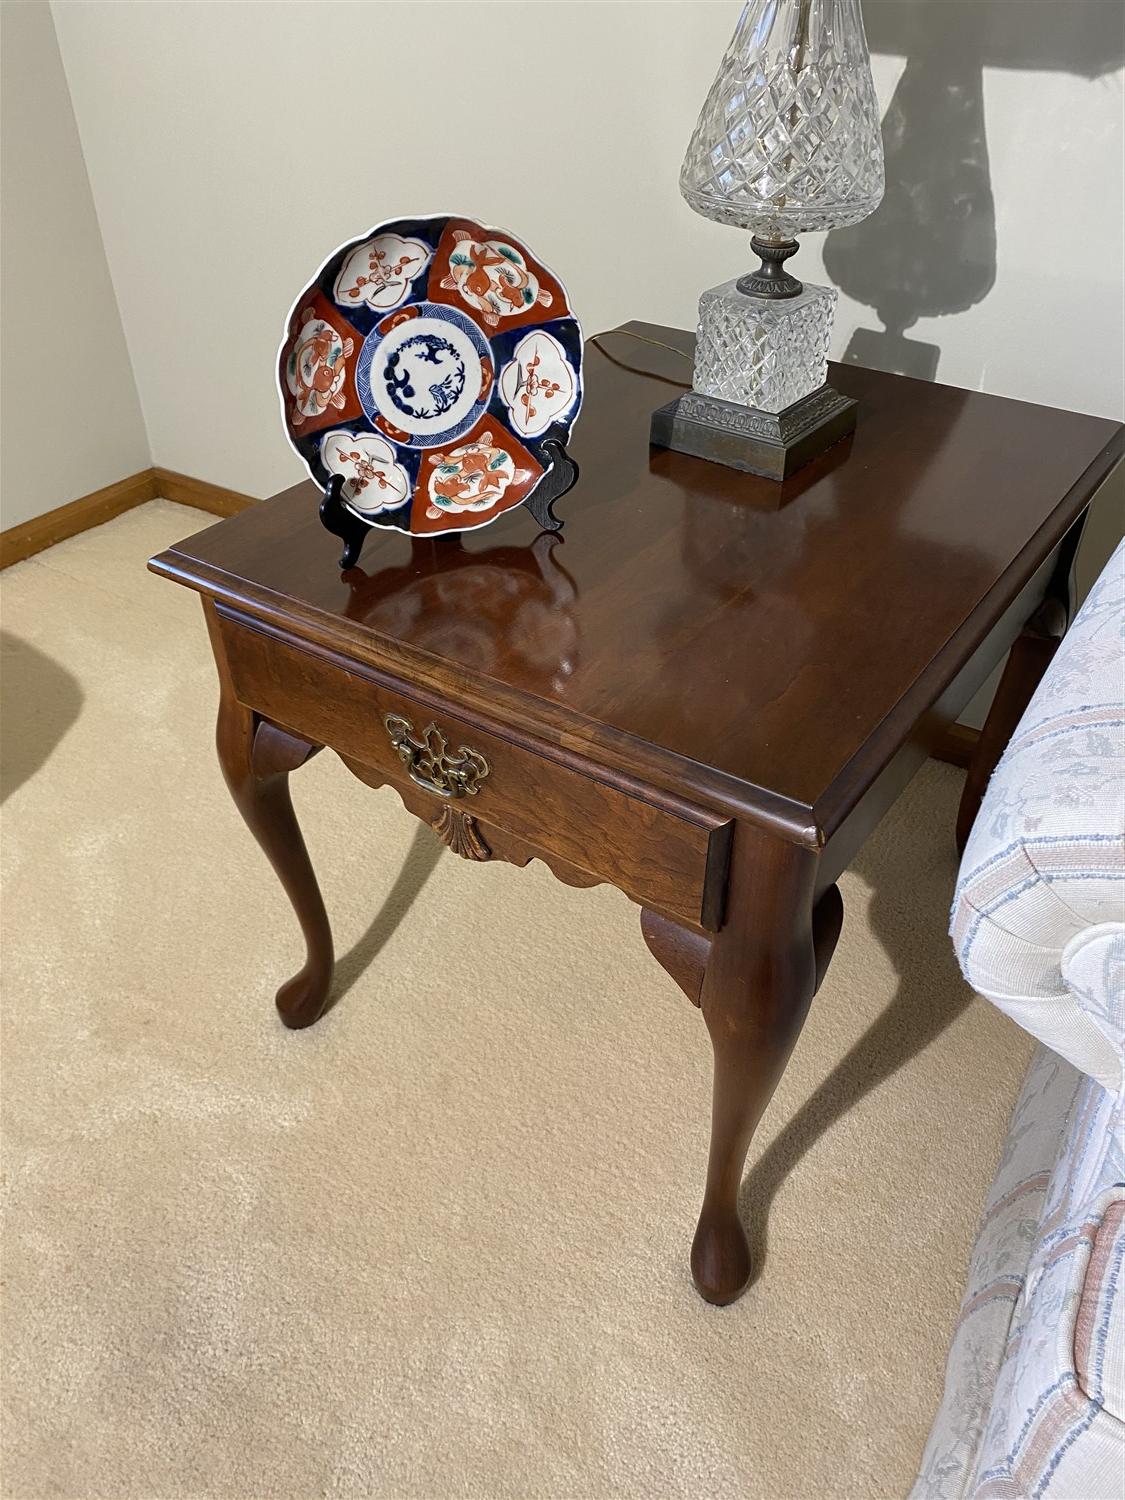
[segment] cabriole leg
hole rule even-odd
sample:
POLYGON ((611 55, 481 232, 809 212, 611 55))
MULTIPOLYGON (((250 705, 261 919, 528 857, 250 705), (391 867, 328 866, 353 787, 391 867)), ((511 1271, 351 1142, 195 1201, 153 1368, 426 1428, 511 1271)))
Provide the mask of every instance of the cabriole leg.
POLYGON ((321 894, 291 802, 288 784, 288 773, 306 761, 318 748, 258 718, 235 697, 214 606, 207 600, 205 609, 219 673, 221 694, 216 737, 217 752, 226 783, 243 818, 270 861, 289 898, 301 926, 306 945, 306 960, 300 971, 277 991, 276 1004, 284 1024, 294 1029, 310 1026, 320 1017, 327 1000, 334 967, 333 941, 321 894))
MULTIPOLYGON (((738 1299, 748 1283, 752 1269, 746 1234, 737 1211, 739 1191, 749 1143, 786 1065, 841 929, 842 907, 837 889, 832 886, 813 907, 816 853, 744 827, 738 830, 733 854, 725 924, 712 938, 699 993, 701 1010, 711 1039, 714 1062, 711 1136, 705 1193, 691 1252, 691 1268, 695 1285, 707 1302, 723 1305, 738 1299)), ((695 985, 685 966, 681 945, 674 976, 692 999, 695 985)), ((673 949, 665 942, 661 962, 673 949)))

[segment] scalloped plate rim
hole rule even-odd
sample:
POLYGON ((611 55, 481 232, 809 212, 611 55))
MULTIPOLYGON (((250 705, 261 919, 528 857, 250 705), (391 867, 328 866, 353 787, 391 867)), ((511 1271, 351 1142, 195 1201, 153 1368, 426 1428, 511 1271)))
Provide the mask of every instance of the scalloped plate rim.
MULTIPOLYGON (((289 340, 291 323, 301 304, 329 266, 342 253, 355 248, 390 226, 407 220, 427 223, 438 220, 462 219, 495 236, 513 240, 523 249, 527 248, 521 237, 501 226, 489 225, 470 215, 447 211, 434 213, 404 214, 379 221, 370 229, 341 243, 324 258, 301 292, 294 298, 284 321, 283 332, 274 361, 274 379, 282 425, 288 444, 313 484, 320 485, 308 462, 297 446, 289 427, 282 376, 282 355, 289 340)), ((409 527, 381 524, 359 511, 348 501, 343 502, 348 511, 372 530, 393 530, 402 535, 434 538, 463 531, 481 530, 524 506, 550 470, 545 470, 532 488, 516 505, 507 507, 488 519, 464 528, 449 527, 433 532, 414 532, 409 527)), ((585 383, 581 366, 585 340, 580 320, 570 305, 569 291, 565 283, 542 257, 535 255, 534 260, 552 276, 566 296, 568 311, 564 316, 573 321, 577 330, 580 355, 575 404, 568 414, 567 427, 568 438, 580 414, 585 394, 585 383)), ((545 320, 541 327, 563 318, 545 320)), ((490 337, 481 329, 487 342, 491 343, 490 337)), ((500 373, 498 369, 495 377, 498 383, 500 373)))

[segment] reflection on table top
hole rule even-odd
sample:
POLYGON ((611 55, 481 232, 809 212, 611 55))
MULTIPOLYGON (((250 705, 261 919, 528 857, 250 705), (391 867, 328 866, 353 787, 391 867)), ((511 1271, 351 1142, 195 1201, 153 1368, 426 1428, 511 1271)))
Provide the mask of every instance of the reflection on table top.
POLYGON ((632 323, 587 344, 585 402, 571 445, 581 476, 557 509, 566 523, 561 542, 540 536, 522 506, 473 533, 419 542, 387 531, 372 532, 358 568, 342 576, 335 565, 340 543, 320 528, 315 486, 301 484, 171 549, 160 566, 220 598, 285 600, 295 619, 329 617, 367 652, 384 652, 388 668, 418 652, 448 668, 452 679, 494 689, 498 701, 543 705, 596 735, 601 725, 812 807, 925 672, 994 618, 1064 533, 1120 454, 1121 428, 1109 421, 847 366, 831 367, 831 383, 860 401, 857 432, 778 488, 773 483, 648 445, 649 413, 690 381, 689 334, 632 323), (682 353, 641 340, 674 343, 682 353))

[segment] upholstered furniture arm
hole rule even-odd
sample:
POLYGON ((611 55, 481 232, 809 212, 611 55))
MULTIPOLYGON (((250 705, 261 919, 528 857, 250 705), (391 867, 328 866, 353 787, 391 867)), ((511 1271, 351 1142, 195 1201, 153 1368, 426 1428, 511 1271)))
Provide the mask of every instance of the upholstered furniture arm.
POLYGON ((964 853, 952 910, 951 933, 966 980, 1040 1040, 1113 1092, 1123 1089, 1122 1047, 1125 1036, 1125 546, 1122 542, 1075 619, 992 778, 964 853))

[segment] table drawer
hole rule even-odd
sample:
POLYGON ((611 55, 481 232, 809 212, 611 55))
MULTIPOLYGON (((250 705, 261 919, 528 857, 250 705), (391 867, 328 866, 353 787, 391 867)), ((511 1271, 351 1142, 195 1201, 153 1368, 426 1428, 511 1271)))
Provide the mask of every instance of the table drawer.
POLYGON ((637 901, 711 931, 720 926, 731 830, 730 820, 654 791, 650 797, 621 786, 565 750, 450 711, 442 703, 372 669, 289 642, 220 614, 220 623, 235 692, 241 702, 282 727, 364 765, 401 789, 423 788, 432 798, 435 819, 444 805, 500 829, 586 873, 616 885, 637 901))

